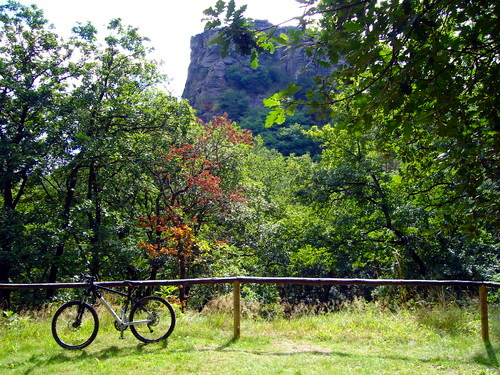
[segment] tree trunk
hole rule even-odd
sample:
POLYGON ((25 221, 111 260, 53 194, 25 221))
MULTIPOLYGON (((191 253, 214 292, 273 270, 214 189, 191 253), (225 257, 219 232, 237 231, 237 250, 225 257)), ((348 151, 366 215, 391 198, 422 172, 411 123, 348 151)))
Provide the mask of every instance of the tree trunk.
MULTIPOLYGON (((63 240, 58 245, 55 252, 53 261, 50 267, 48 278, 48 283, 54 283, 57 281, 57 277, 61 260, 65 249, 65 243, 68 236, 66 232, 68 230, 70 222, 70 211, 73 204, 78 173, 80 167, 78 166, 72 170, 69 176, 68 176, 66 185, 67 187, 65 202, 62 214, 62 222, 61 226, 63 235, 63 240)), ((48 289, 46 293, 46 298, 49 299, 53 297, 56 291, 53 289, 48 289)))
MULTIPOLYGON (((11 268, 11 264, 4 257, 0 257, 0 282, 5 283, 9 282, 9 276, 11 268)), ((10 310, 10 299, 11 291, 6 289, 0 289, 0 310, 10 310)), ((3 246, 1 252, 6 252, 7 257, 8 255, 3 246)))
MULTIPOLYGON (((152 259, 151 260, 151 269, 150 273, 149 280, 156 280, 157 278, 158 272, 163 265, 165 263, 162 261, 158 259, 160 258, 154 258, 152 259)), ((146 295, 152 295, 154 286, 148 286, 146 289, 146 295)))
POLYGON ((386 195, 382 188, 376 175, 372 173, 370 175, 374 183, 377 192, 381 200, 380 207, 384 215, 385 221, 385 227, 394 233, 398 239, 397 243, 403 246, 403 247, 410 257, 418 266, 419 272, 422 276, 425 276, 427 272, 427 267, 419 255, 415 251, 407 236, 401 231, 394 227, 391 216, 391 211, 388 203, 386 197, 386 195))
MULTIPOLYGON (((185 279, 187 274, 187 261, 185 256, 181 253, 179 256, 179 273, 180 279, 185 279)), ((179 297, 181 305, 181 309, 183 312, 187 304, 187 297, 186 290, 184 285, 180 285, 179 288, 179 297)))
POLYGON ((100 271, 100 248, 102 241, 101 235, 102 217, 102 208, 100 202, 100 193, 98 185, 97 166, 92 162, 89 172, 87 198, 93 203, 94 208, 94 212, 88 212, 89 227, 92 231, 92 235, 90 241, 91 256, 90 269, 92 275, 98 276, 100 271))
MULTIPOLYGON (((0 230, 2 233, 0 255, 0 282, 7 283, 11 275, 12 265, 11 261, 13 240, 16 235, 13 228, 16 223, 14 219, 14 215, 15 205, 13 197, 12 184, 8 179, 3 182, 3 204, 1 222, 0 221, 1 226, 0 230)), ((10 302, 11 290, 0 290, 0 309, 9 310, 10 308, 10 302)))

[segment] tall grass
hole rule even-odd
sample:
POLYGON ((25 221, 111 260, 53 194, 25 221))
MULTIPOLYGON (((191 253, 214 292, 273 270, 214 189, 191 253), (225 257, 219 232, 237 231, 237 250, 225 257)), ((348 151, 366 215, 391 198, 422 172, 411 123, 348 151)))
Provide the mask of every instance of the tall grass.
POLYGON ((130 374, 145 373, 168 374, 312 374, 498 374, 499 369, 495 350, 500 342, 500 308, 490 307, 490 332, 492 347, 488 351, 481 340, 478 306, 461 307, 455 306, 414 307, 389 310, 381 308, 375 304, 357 301, 336 312, 318 314, 308 312, 309 306, 297 307, 294 314, 290 314, 289 307, 278 305, 260 306, 254 302, 244 303, 244 317, 242 321, 240 340, 232 341, 231 298, 222 298, 208 305, 201 313, 193 312, 179 313, 175 331, 166 342, 147 345, 140 343, 127 330, 123 341, 106 312, 100 310, 101 328, 95 342, 82 351, 68 351, 57 346, 50 334, 50 322, 54 308, 19 315, 2 313, 0 320, 0 374, 130 374))

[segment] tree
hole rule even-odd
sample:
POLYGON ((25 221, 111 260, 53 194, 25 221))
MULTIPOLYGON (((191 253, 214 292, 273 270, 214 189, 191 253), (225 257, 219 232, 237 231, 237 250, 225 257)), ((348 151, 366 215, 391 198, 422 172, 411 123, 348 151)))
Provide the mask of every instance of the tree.
POLYGON ((399 263, 399 278, 409 274, 423 277, 428 273, 428 266, 420 253, 422 246, 417 239, 426 226, 427 213, 405 197, 403 184, 398 173, 397 163, 377 152, 373 135, 352 136, 346 130, 336 131, 328 125, 321 129, 312 129, 311 135, 324 141, 326 148, 307 185, 299 194, 319 208, 322 216, 331 218, 332 224, 330 249, 350 254, 351 264, 362 265, 373 261, 373 268, 381 268, 389 263, 399 263), (408 271, 402 272, 403 265, 408 265, 408 271))
POLYGON ((246 195, 246 204, 225 217, 224 225, 214 229, 221 233, 230 248, 226 254, 225 260, 232 259, 231 266, 245 273, 264 276, 297 276, 290 267, 290 257, 303 243, 303 233, 308 231, 317 221, 310 215, 312 211, 308 205, 298 201, 295 193, 310 177, 311 170, 314 165, 309 155, 286 157, 274 150, 270 150, 263 146, 262 141, 257 140, 257 144, 246 157, 241 168, 244 175, 243 184, 246 195))
POLYGON ((77 153, 71 162, 71 168, 79 168, 84 178, 86 226, 90 235, 89 242, 88 261, 91 273, 100 274, 102 257, 108 256, 110 249, 110 240, 116 235, 107 229, 113 204, 107 199, 114 189, 129 189, 125 186, 116 184, 116 180, 125 169, 125 165, 136 157, 144 134, 157 134, 156 142, 166 141, 169 133, 176 133, 179 123, 192 121, 191 112, 185 105, 177 105, 174 99, 158 91, 155 86, 164 79, 153 62, 146 58, 149 50, 145 43, 148 39, 141 36, 135 28, 123 26, 119 20, 112 20, 108 26, 109 34, 105 39, 105 45, 100 47, 94 37, 89 38, 91 53, 86 63, 81 86, 76 89, 73 96, 77 110, 74 117, 75 123, 72 135, 77 153))
MULTIPOLYGON (((127 269, 142 265, 141 253, 136 246, 139 236, 136 226, 137 215, 152 205, 158 193, 147 168, 156 162, 157 154, 165 151, 172 142, 187 138, 195 121, 192 110, 187 103, 159 90, 157 85, 165 81, 154 62, 148 58, 147 38, 142 37, 135 28, 123 26, 119 20, 111 20, 106 37, 100 42, 95 28, 90 24, 76 26, 68 42, 61 41, 49 28, 39 9, 10 2, 0 7, 2 23, 0 31, 0 146, 1 150, 0 177, 1 199, 0 281, 35 282, 66 279, 85 269, 97 275, 127 277, 127 269)), ((10 293, 2 292, 0 304, 8 308, 10 293)), ((36 304, 32 298, 27 304, 36 304)), ((53 297, 50 290, 46 297, 53 297)))
POLYGON ((322 160, 312 177, 310 189, 303 190, 303 194, 318 207, 319 215, 331 217, 331 224, 317 237, 326 239, 311 250, 322 246, 335 256, 344 253, 351 265, 371 265, 371 270, 391 267, 403 276, 413 271, 416 277, 491 278, 498 269, 498 256, 494 254, 498 239, 498 170, 499 95, 495 87, 499 85, 498 5, 488 1, 443 0, 359 1, 305 1, 303 15, 296 18, 301 26, 286 35, 276 35, 277 27, 254 31, 253 23, 243 17, 244 7, 236 10, 234 1, 218 1, 215 7, 206 10, 208 28, 220 27, 218 42, 224 45, 243 43, 247 46, 238 50, 250 55, 255 67, 261 50, 303 47, 316 63, 332 69, 331 73, 315 77, 313 86, 304 94, 298 85, 292 85, 264 101, 271 108, 265 124, 282 123, 299 108, 304 105, 324 115, 333 124, 324 131, 309 132, 324 144, 322 160), (395 169, 388 171, 384 169, 387 163, 395 169))
POLYGON ((323 141, 325 148, 320 162, 315 166, 310 177, 299 194, 303 201, 309 203, 326 224, 318 236, 318 243, 333 257, 347 260, 350 268, 369 269, 372 276, 423 277, 454 279, 488 279, 494 276, 498 261, 494 233, 483 231, 479 235, 466 232, 462 218, 453 215, 447 203, 455 198, 447 188, 453 181, 453 176, 435 176, 438 185, 431 189, 423 189, 420 185, 402 178, 401 163, 388 154, 381 154, 377 147, 377 140, 373 133, 360 135, 349 134, 347 130, 339 131, 328 125, 320 129, 315 128, 308 134, 323 141))
MULTIPOLYGON (((140 226, 147 230, 148 240, 139 243, 153 259, 163 256, 173 257, 177 264, 177 273, 180 279, 186 278, 194 261, 203 254, 197 243, 197 237, 202 227, 216 215, 229 211, 232 205, 244 199, 236 176, 239 150, 242 146, 253 144, 250 132, 238 130, 227 117, 214 117, 212 121, 203 125, 198 136, 194 142, 171 146, 163 156, 163 161, 154 172, 157 185, 161 195, 156 211, 140 217, 140 226)), ((185 288, 180 288, 180 303, 185 306, 187 299, 187 292, 185 288)), ((153 263, 151 278, 156 276, 161 263, 153 263)))
POLYGON ((249 104, 250 100, 246 93, 242 91, 231 89, 229 89, 222 93, 220 100, 220 109, 226 113, 231 113, 232 118, 239 121, 246 113, 249 109, 249 104))
POLYGON ((423 177, 427 182, 427 190, 441 185, 432 178, 438 174, 452 175, 454 181, 447 186, 454 198, 448 204, 466 223, 474 220, 478 229, 498 227, 496 216, 498 209, 498 165, 499 97, 497 88, 499 84, 498 66, 499 58, 497 4, 493 2, 460 0, 340 1, 306 1, 303 15, 296 18, 302 27, 287 35, 275 35, 276 26, 265 30, 253 30, 251 22, 244 18, 245 7, 236 10, 234 1, 218 1, 216 6, 206 10, 208 28, 221 27, 218 41, 225 46, 236 42, 239 51, 251 55, 255 65, 258 61, 258 53, 264 49, 303 46, 316 62, 327 67, 335 67, 331 74, 317 78, 305 101, 295 99, 300 87, 292 85, 266 101, 271 110, 267 123, 283 122, 296 106, 305 104, 333 118, 336 130, 346 129, 357 134, 375 131, 380 150, 393 152, 395 158, 403 162, 405 177, 418 183, 423 177))
MULTIPOLYGON (((17 256, 14 250, 15 244, 22 242, 22 234, 27 221, 25 213, 19 208, 28 188, 39 175, 50 166, 52 149, 59 146, 59 140, 63 131, 56 120, 60 114, 59 107, 61 100, 65 97, 68 80, 78 76, 71 61, 72 47, 61 42, 54 33, 50 31, 41 11, 33 6, 29 8, 10 1, 0 7, 1 28, 0 33, 0 151, 1 158, 0 169, 1 210, 0 217, 1 248, 0 253, 0 281, 6 282, 13 276, 12 272, 13 264, 17 256)), ((0 306, 9 307, 9 291, 1 290, 0 295, 0 306)))

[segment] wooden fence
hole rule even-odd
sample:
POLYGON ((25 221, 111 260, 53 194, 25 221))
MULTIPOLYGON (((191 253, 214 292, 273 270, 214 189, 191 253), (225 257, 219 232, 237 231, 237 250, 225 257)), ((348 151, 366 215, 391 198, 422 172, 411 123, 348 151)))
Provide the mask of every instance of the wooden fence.
MULTIPOLYGON (((180 286, 202 284, 232 284, 233 288, 233 339, 239 339, 241 332, 240 326, 241 318, 241 284, 247 283, 262 284, 328 285, 354 285, 377 286, 387 285, 396 286, 449 286, 478 287, 480 299, 481 332, 483 341, 489 343, 489 332, 487 288, 496 288, 500 287, 500 282, 474 281, 450 280, 418 280, 374 279, 351 279, 329 278, 293 278, 287 277, 283 278, 269 277, 243 277, 216 278, 183 279, 179 280, 155 280, 133 281, 140 286, 157 286, 178 285, 180 286)), ((9 283, 7 284, 0 284, 0 289, 16 290, 41 289, 85 288, 88 285, 84 283, 52 283, 30 284, 19 284, 9 283)), ((123 281, 108 281, 106 282, 99 282, 100 285, 111 287, 119 287, 128 285, 123 281)))

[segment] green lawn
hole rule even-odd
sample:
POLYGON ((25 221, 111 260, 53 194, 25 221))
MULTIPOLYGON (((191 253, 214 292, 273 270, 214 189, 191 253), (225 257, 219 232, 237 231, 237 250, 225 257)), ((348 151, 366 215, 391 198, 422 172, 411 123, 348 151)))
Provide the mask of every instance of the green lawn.
POLYGON ((396 312, 382 312, 366 305, 362 307, 320 316, 305 316, 289 320, 277 319, 270 321, 244 318, 241 327, 241 340, 232 341, 232 316, 221 314, 202 315, 195 313, 179 315, 176 329, 167 342, 145 345, 140 343, 126 330, 124 340, 120 340, 109 318, 103 319, 97 339, 87 348, 79 351, 70 351, 59 347, 51 337, 50 326, 50 313, 45 317, 18 318, 9 323, 5 317, 0 325, 0 374, 7 374, 500 374, 496 351, 500 342, 499 309, 490 309, 490 334, 493 346, 487 348, 481 340, 479 316, 474 309, 448 308, 444 310, 404 310, 396 312))

